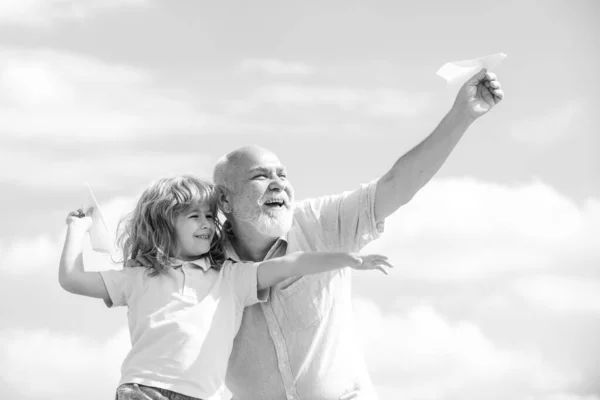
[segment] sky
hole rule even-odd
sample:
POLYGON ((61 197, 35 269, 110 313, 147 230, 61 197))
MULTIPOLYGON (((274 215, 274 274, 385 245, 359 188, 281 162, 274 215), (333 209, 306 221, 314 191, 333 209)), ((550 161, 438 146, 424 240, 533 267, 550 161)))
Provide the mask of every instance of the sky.
MULTIPOLYGON (((402 155, 430 133, 451 107, 456 91, 434 73, 445 63, 504 51, 508 56, 495 70, 506 96, 503 102, 471 127, 442 169, 410 202, 386 220, 385 234, 363 251, 387 254, 396 267, 389 276, 365 272, 353 274, 353 302, 369 371, 381 399, 600 400, 600 160, 598 77, 600 66, 600 5, 593 1, 448 1, 213 2, 149 0, 5 0, 0 3, 0 284, 0 397, 15 399, 79 399, 84 389, 89 400, 113 398, 121 363, 129 347, 125 309, 107 309, 101 301, 68 294, 58 286, 57 273, 68 212, 79 207, 85 199, 84 182, 90 183, 112 229, 151 180, 187 172, 208 178, 218 157, 242 145, 257 144, 273 150, 287 167, 298 199, 340 193, 380 177, 402 155)), ((119 268, 87 246, 85 254, 86 269, 119 268)))

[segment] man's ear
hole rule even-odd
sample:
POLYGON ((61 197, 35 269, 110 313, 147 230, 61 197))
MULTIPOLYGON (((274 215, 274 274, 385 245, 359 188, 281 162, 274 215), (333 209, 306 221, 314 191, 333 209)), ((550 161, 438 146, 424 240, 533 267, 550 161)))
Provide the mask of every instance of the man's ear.
POLYGON ((218 206, 221 211, 225 214, 230 214, 232 210, 231 205, 229 201, 230 197, 230 193, 228 189, 220 185, 216 187, 217 201, 218 206))

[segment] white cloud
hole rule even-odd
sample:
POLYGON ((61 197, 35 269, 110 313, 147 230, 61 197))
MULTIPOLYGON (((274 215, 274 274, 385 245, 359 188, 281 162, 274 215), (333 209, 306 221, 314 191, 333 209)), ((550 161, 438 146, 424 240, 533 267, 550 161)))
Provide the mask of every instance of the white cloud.
POLYGON ((248 59, 241 62, 241 70, 246 73, 257 72, 263 72, 274 75, 308 75, 314 73, 314 68, 306 64, 295 62, 288 62, 275 59, 248 59))
POLYGON ((565 313, 571 313, 576 312, 580 313, 600 315, 600 281, 581 278, 543 275, 526 278, 522 278, 515 282, 514 289, 518 295, 529 301, 535 305, 543 307, 553 311, 557 311, 565 313))
POLYGON ((0 134, 6 137, 50 137, 54 140, 61 138, 84 140, 105 140, 128 139, 141 135, 166 134, 177 130, 202 128, 207 120, 186 98, 175 98, 157 88, 154 77, 147 71, 124 65, 111 65, 95 59, 52 50, 23 50, 5 47, 0 49, 0 103, 3 109, 3 117, 0 123, 0 134))
POLYGON ((3 0, 0 4, 0 23, 12 25, 40 26, 44 27, 48 26, 57 21, 64 20, 81 20, 86 18, 93 14, 106 9, 142 5, 149 2, 146 0, 3 0))
POLYGON ((482 398, 481 393, 486 393, 485 399, 509 399, 543 398, 551 394, 569 393, 571 386, 579 383, 581 379, 579 372, 562 370, 551 365, 537 355, 498 347, 483 334, 477 325, 469 321, 451 323, 438 314, 433 308, 426 306, 412 308, 405 314, 383 314, 375 303, 364 299, 354 299, 355 313, 371 376, 379 387, 382 398, 389 398, 393 392, 394 398, 427 399, 473 399, 482 398))
POLYGON ((101 188, 114 189, 121 186, 125 183, 145 184, 162 177, 186 173, 200 175, 205 178, 210 178, 210 174, 214 161, 201 154, 189 154, 150 152, 138 152, 131 147, 131 154, 89 154, 82 160, 81 156, 75 157, 61 157, 46 159, 43 154, 30 151, 8 151, 0 150, 0 181, 9 182, 25 186, 31 186, 46 189, 72 188, 87 182, 95 188, 101 188))
POLYGON ((600 202, 592 198, 580 207, 542 182, 535 182, 529 185, 511 186, 479 182, 472 179, 450 179, 446 180, 434 180, 418 193, 413 200, 388 219, 385 236, 368 246, 365 251, 380 252, 388 255, 398 268, 392 273, 401 279, 406 277, 438 281, 482 279, 503 271, 536 271, 551 268, 574 269, 587 266, 600 256, 596 241, 600 230, 600 202))
MULTIPOLYGON (((60 257, 64 242, 66 231, 66 225, 63 225, 59 235, 55 236, 47 233, 31 238, 16 238, 10 242, 0 243, 0 271, 4 274, 16 276, 25 276, 48 275, 57 276, 60 257)), ((104 217, 110 232, 114 239, 119 220, 134 208, 137 197, 120 197, 105 201, 98 199, 104 217)), ((121 268, 113 263, 108 255, 101 253, 94 252, 87 237, 83 245, 84 265, 86 271, 97 271, 121 268)), ((74 202, 72 206, 75 210, 82 203, 74 202)), ((86 194, 82 185, 82 202, 86 194)), ((67 215, 70 210, 66 210, 64 218, 66 220, 67 215)), ((118 253, 114 255, 118 257, 118 253)))
POLYGON ((573 123, 578 120, 583 113, 583 102, 579 100, 567 101, 564 105, 542 115, 533 116, 530 119, 518 122, 511 130, 511 134, 516 140, 533 145, 542 145, 553 144, 568 136, 573 131, 573 123))
POLYGON ((46 234, 31 238, 18 238, 10 242, 4 243, 0 246, 0 270, 3 274, 20 275, 26 275, 38 272, 44 267, 48 268, 48 264, 55 264, 57 269, 58 262, 60 255, 60 242, 46 234))
POLYGON ((0 331, 0 372, 4 387, 29 398, 52 399, 69 399, 84 398, 92 400, 99 400, 113 397, 120 377, 120 366, 130 347, 129 335, 126 329, 122 329, 104 343, 93 341, 77 335, 53 332, 46 330, 9 329, 0 331))
POLYGON ((301 107, 332 106, 344 111, 357 111, 373 116, 395 115, 402 116, 410 116, 424 110, 429 105, 430 97, 427 93, 410 94, 390 89, 384 89, 364 90, 347 87, 305 86, 290 84, 271 84, 260 88, 248 99, 234 102, 232 109, 237 112, 247 112, 254 111, 258 108, 269 105, 284 109, 301 107))

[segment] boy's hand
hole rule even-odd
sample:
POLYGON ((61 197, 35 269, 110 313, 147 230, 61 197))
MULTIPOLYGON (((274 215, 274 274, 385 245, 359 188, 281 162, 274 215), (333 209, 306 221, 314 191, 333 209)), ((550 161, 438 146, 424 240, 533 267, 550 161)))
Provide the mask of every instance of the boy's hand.
POLYGON ((93 212, 93 209, 89 209, 85 214, 82 209, 78 209, 77 211, 73 211, 69 213, 66 219, 66 223, 70 229, 71 227, 83 230, 85 232, 89 231, 92 225, 92 220, 91 216, 93 212))
POLYGON ((388 276, 388 273, 385 267, 389 268, 393 268, 393 265, 387 261, 387 257, 382 255, 377 254, 369 255, 351 254, 356 260, 356 264, 350 266, 351 268, 359 270, 371 270, 375 269, 379 270, 388 276))

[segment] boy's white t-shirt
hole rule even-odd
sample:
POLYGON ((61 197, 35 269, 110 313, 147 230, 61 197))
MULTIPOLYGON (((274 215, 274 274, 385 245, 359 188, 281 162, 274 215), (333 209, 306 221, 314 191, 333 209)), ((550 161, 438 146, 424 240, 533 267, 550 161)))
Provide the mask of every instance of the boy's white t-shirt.
POLYGON ((141 267, 126 267, 122 270, 100 272, 110 297, 108 307, 128 305, 128 319, 132 348, 122 365, 120 383, 134 383, 166 389, 189 396, 206 399, 219 394, 223 384, 234 337, 238 332, 244 307, 267 300, 269 290, 257 291, 257 263, 235 263, 228 259, 219 271, 209 267, 205 258, 190 262, 180 262, 180 266, 166 268, 158 275, 150 276, 148 269, 141 267))

